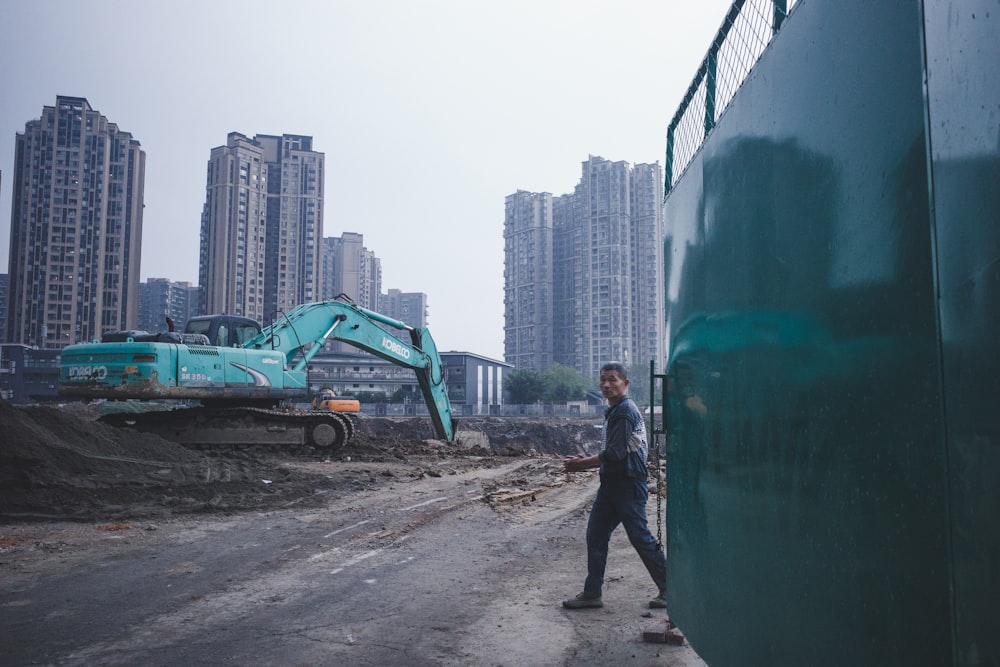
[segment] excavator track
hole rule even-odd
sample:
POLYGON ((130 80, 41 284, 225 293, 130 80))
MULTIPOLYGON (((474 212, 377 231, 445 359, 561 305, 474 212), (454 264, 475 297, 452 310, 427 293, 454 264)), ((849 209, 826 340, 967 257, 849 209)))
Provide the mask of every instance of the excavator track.
POLYGON ((354 421, 346 415, 327 411, 295 411, 247 407, 197 407, 173 410, 136 413, 114 413, 103 416, 99 421, 120 428, 130 428, 143 432, 154 433, 164 438, 184 445, 197 447, 265 445, 280 447, 312 447, 329 452, 342 448, 354 435, 354 421))

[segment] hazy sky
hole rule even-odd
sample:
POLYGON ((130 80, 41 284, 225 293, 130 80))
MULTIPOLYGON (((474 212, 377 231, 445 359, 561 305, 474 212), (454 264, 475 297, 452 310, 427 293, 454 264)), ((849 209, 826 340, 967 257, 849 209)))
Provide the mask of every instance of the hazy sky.
POLYGON ((225 143, 227 133, 312 135, 314 149, 326 154, 324 236, 358 232, 383 264, 383 288, 428 294, 430 330, 440 349, 466 351, 503 359, 503 198, 519 189, 565 194, 573 190, 588 154, 632 162, 664 162, 666 128, 726 12, 730 0, 511 0, 488 2, 469 0, 259 1, 151 0, 2 0, 0 12, 0 272, 7 272, 14 137, 60 95, 78 96, 140 142, 147 155, 141 276, 197 282, 200 220, 209 150, 225 143))

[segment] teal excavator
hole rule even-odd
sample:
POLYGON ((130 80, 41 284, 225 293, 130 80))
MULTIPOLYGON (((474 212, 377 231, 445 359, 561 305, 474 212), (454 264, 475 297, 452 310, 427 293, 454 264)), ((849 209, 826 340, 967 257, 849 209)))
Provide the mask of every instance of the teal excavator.
POLYGON ((156 334, 134 331, 114 332, 95 342, 68 346, 61 353, 59 392, 60 396, 111 400, 200 401, 201 406, 171 410, 107 414, 101 420, 115 425, 155 433, 173 441, 197 445, 254 444, 309 445, 330 450, 339 448, 352 436, 354 424, 347 415, 326 410, 291 410, 280 407, 291 401, 308 401, 307 366, 328 340, 342 341, 415 372, 438 438, 453 441, 455 428, 438 351, 428 330, 407 325, 341 298, 297 306, 263 329, 254 320, 228 315, 201 316, 188 322, 184 333, 169 331, 156 334), (379 325, 385 325, 409 336, 407 341, 379 325))

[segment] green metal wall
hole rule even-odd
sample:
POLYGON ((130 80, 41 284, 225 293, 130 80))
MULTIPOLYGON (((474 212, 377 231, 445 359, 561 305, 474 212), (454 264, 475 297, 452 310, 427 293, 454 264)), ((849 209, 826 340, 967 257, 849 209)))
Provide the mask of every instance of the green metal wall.
POLYGON ((1000 7, 996 2, 841 1, 836 3, 802 0, 789 18, 666 201, 666 260, 670 365, 667 521, 670 613, 699 653, 712 665, 999 665, 1000 623, 990 604, 1000 596, 998 557, 1000 362, 995 339, 1000 305, 1000 102, 997 74, 1000 7))
POLYGON ((1000 286, 1000 4, 994 0, 951 2, 924 0, 930 171, 932 186, 932 238, 938 283, 947 463, 949 524, 952 551, 950 584, 954 593, 953 622, 955 665, 1000 665, 1000 535, 1000 286))

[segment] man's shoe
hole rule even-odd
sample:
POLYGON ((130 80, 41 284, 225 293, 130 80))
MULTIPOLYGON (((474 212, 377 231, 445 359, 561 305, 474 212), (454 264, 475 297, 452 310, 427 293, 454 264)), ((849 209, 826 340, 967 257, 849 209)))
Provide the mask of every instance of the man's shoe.
POLYGON ((597 596, 593 596, 585 593, 580 593, 574 598, 562 601, 563 606, 568 609, 596 608, 603 607, 603 603, 601 597, 597 596))
POLYGON ((648 606, 653 609, 667 609, 666 592, 664 589, 663 591, 660 591, 659 595, 653 599, 649 601, 648 606))

